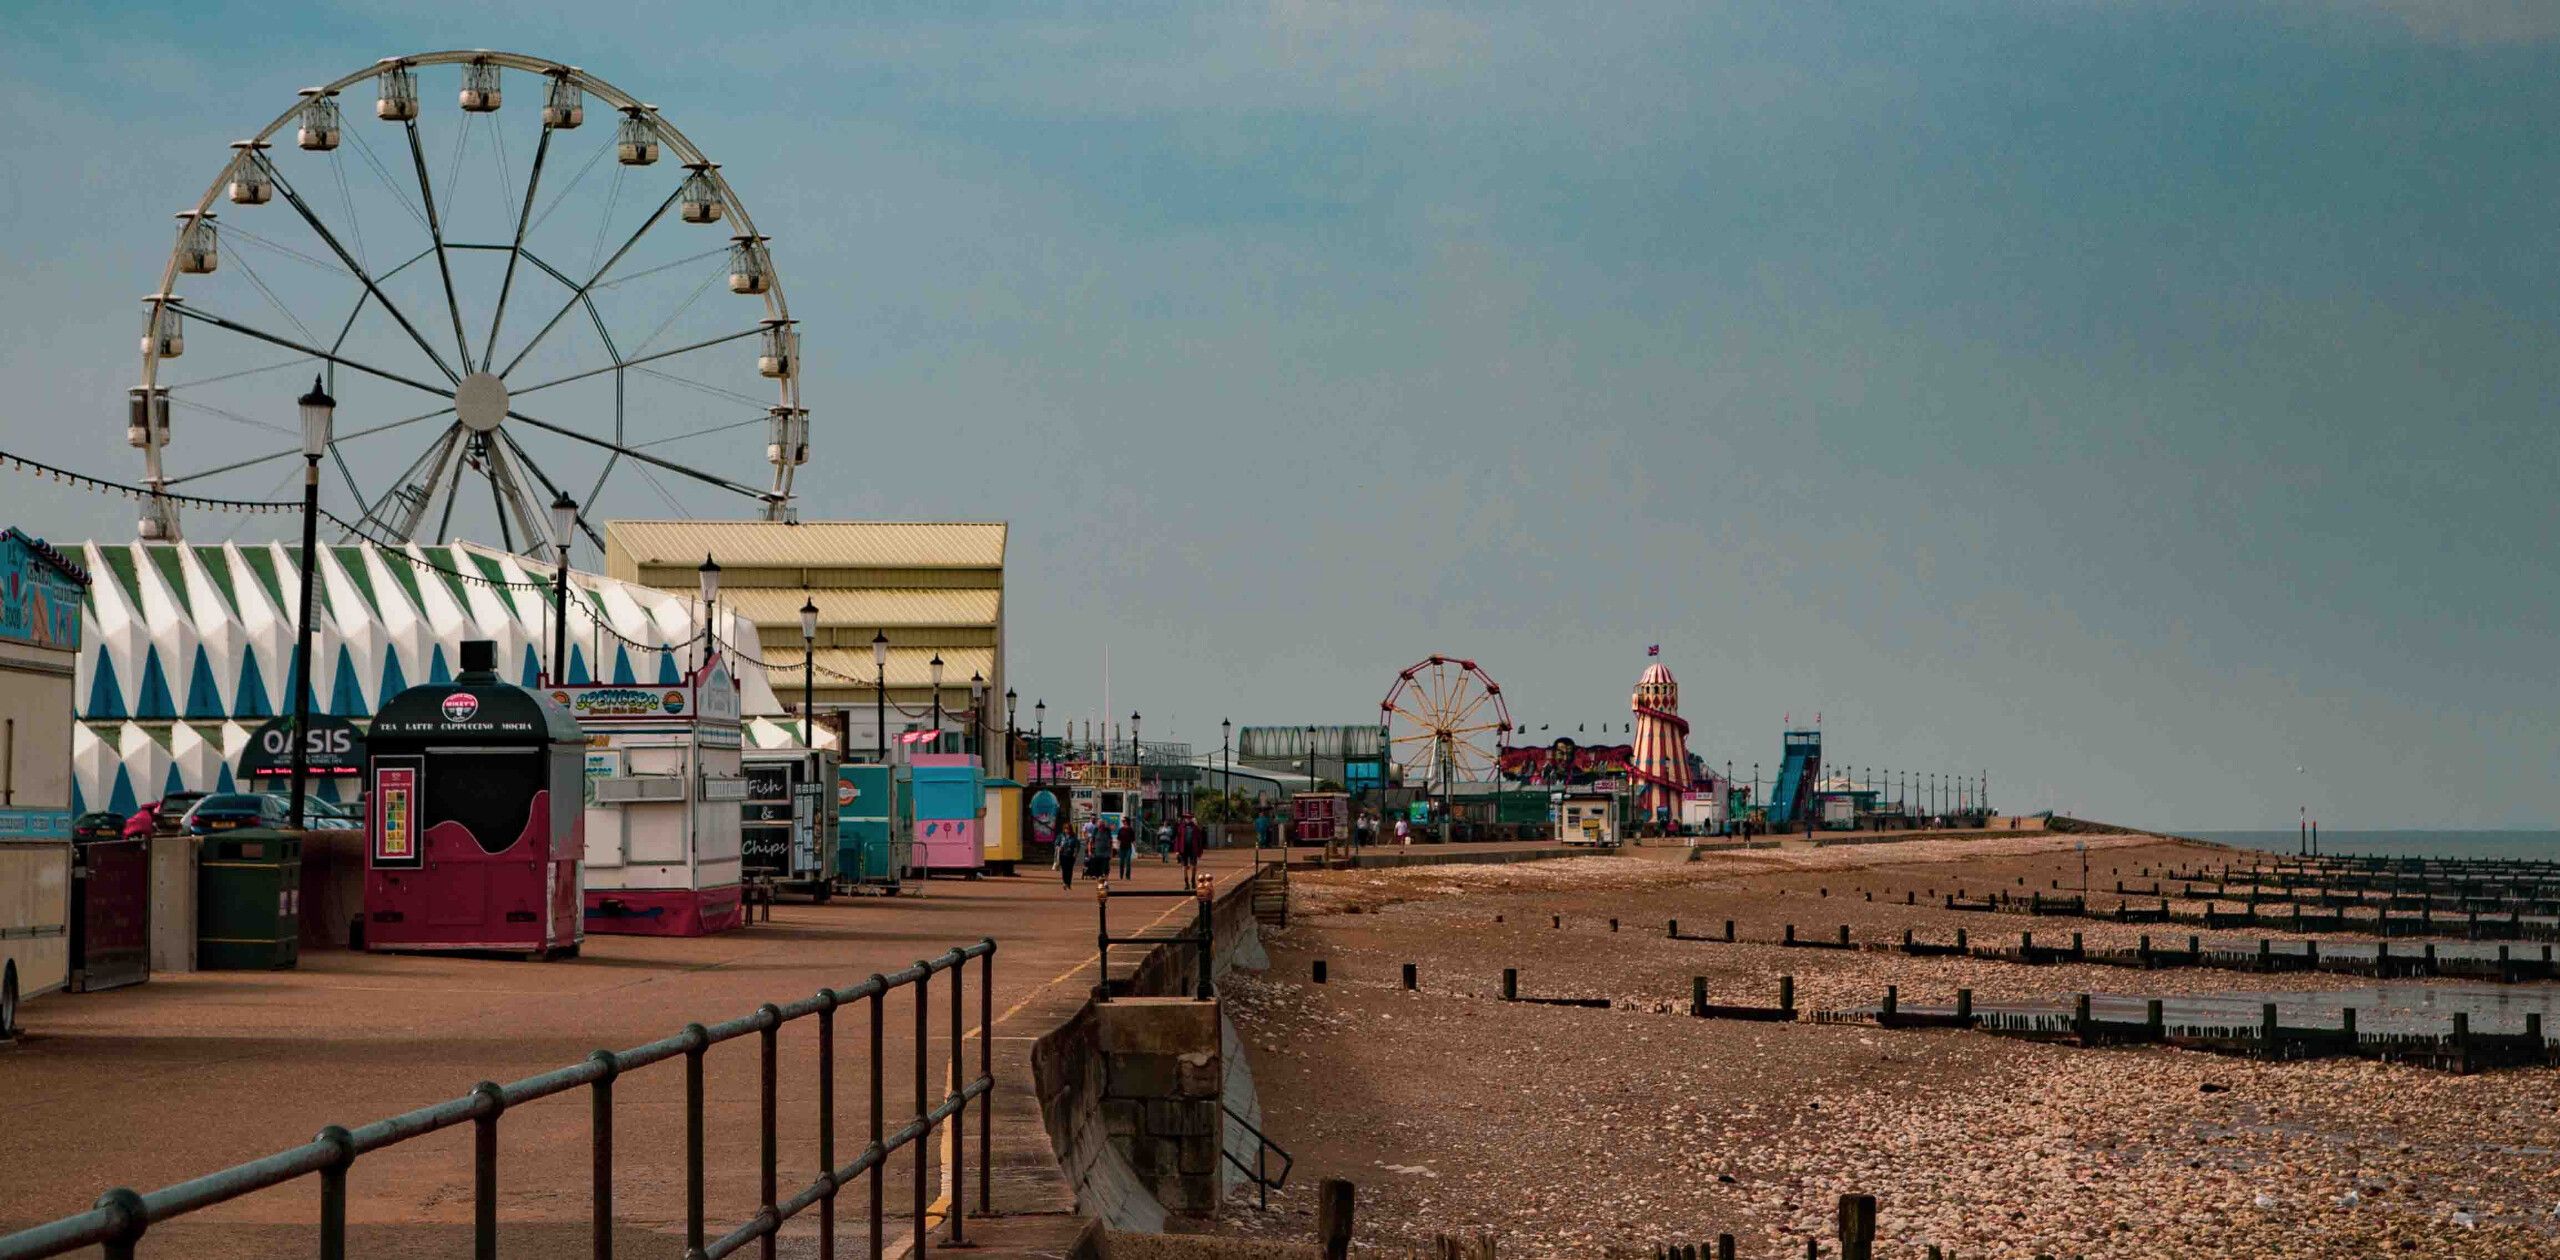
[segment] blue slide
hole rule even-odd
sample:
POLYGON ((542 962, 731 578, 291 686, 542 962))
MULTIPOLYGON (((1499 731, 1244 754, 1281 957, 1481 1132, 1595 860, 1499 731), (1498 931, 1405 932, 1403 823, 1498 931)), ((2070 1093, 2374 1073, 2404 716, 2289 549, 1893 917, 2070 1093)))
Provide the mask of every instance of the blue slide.
POLYGON ((1821 766, 1821 735, 1817 729, 1784 732, 1783 758, 1768 805, 1767 818, 1772 825, 1791 825, 1801 822, 1812 808, 1812 786, 1819 782, 1821 766))

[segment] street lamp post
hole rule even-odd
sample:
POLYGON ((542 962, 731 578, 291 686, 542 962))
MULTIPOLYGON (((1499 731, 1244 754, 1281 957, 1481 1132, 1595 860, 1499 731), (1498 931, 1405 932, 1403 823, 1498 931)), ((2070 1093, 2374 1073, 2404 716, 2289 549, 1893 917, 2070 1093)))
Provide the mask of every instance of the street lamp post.
POLYGON ((937 651, 929 661, 930 680, 932 689, 931 707, 933 740, 932 745, 935 751, 940 751, 939 737, 942 730, 941 690, 943 678, 944 663, 937 651))
POLYGON ((1130 717, 1131 731, 1131 765, 1138 792, 1138 799, 1130 812, 1136 816, 1142 829, 1146 819, 1144 769, 1140 732, 1141 714, 1134 709, 1130 717))
POLYGON ((1049 776, 1050 764, 1045 738, 1045 699, 1035 700, 1035 775, 1037 780, 1045 782, 1049 776))
POLYGON ((556 491, 550 509, 557 563, 555 575, 555 622, 552 661, 554 685, 566 685, 570 680, 567 643, 569 550, 571 533, 577 521, 578 505, 564 491, 556 491))
POLYGON ((1222 781, 1221 794, 1225 801, 1225 812, 1228 819, 1232 821, 1234 810, 1232 798, 1232 762, 1231 745, 1232 721, 1223 718, 1221 724, 1222 781))
POLYGON ((971 703, 969 740, 970 750, 980 757, 983 765, 985 761, 985 751, 983 747, 983 720, 985 696, 985 682, 982 673, 974 672, 970 684, 971 703))
POLYGON ((317 565, 318 466, 330 440, 335 400, 323 390, 321 378, 316 375, 311 391, 298 399, 302 431, 302 452, 306 461, 299 583, 299 607, 295 663, 294 714, 290 803, 290 825, 297 830, 305 825, 308 770, 310 701, 314 686, 311 676, 311 655, 314 576, 317 565))
POLYGON ((697 570, 698 586, 702 604, 703 618, 701 637, 703 643, 702 660, 706 661, 718 645, 715 623, 715 606, 721 580, 721 568, 707 552, 706 558, 697 570))
POLYGON ((1010 777, 1015 771, 1018 740, 1016 721, 1017 693, 1009 686, 1003 697, 1006 705, 1007 721, 1005 731, 1005 773, 1010 777))
POLYGON ((817 767, 813 732, 814 712, 814 648, 817 626, 818 610, 812 598, 804 598, 804 604, 799 611, 800 624, 804 641, 804 676, 802 718, 804 746, 811 750, 813 779, 817 767))
POLYGON ((885 698, 885 666, 889 645, 884 629, 876 633, 871 645, 875 666, 875 720, 876 758, 884 767, 888 762, 886 749, 885 698))

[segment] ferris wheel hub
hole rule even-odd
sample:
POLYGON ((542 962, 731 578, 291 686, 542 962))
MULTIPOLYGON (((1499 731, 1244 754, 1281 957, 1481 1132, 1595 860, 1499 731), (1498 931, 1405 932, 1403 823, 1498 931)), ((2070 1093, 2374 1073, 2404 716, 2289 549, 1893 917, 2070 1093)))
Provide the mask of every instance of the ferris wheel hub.
POLYGON ((455 395, 456 414, 461 424, 472 432, 485 434, 496 430, 507 416, 509 405, 509 394, 503 381, 495 374, 485 371, 475 371, 463 377, 457 387, 455 395))

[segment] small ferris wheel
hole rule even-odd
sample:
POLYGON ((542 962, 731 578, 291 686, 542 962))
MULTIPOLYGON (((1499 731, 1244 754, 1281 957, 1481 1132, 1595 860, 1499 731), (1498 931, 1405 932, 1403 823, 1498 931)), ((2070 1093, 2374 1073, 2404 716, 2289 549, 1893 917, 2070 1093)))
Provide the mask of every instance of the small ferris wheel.
POLYGON ((1500 746, 1513 728, 1500 686, 1473 661, 1436 653, 1401 672, 1381 703, 1381 725, 1386 754, 1403 773, 1404 782, 1443 796, 1460 783, 1489 781, 1496 776, 1500 746))

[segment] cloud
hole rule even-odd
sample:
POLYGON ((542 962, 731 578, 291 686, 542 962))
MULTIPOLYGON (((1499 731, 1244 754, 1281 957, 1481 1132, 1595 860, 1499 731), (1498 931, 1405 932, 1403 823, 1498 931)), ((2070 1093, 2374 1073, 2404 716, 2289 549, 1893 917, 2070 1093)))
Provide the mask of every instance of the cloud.
POLYGON ((2560 41, 2560 5, 2548 0, 2328 0, 2332 11, 2394 23, 2419 40, 2446 46, 2475 49, 2538 45, 2560 41))

